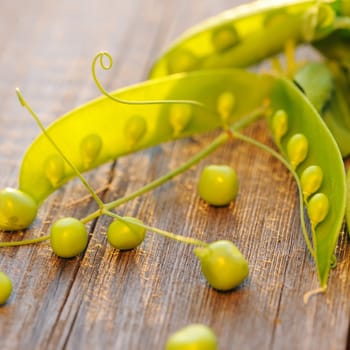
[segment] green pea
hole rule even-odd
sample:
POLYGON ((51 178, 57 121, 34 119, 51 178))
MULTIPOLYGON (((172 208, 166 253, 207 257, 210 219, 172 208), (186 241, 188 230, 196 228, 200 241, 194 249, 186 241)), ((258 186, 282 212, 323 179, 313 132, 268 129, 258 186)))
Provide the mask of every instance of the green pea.
POLYGON ((214 206, 225 206, 227 205, 236 198, 238 191, 238 179, 235 171, 232 167, 224 165, 209 165, 204 168, 201 172, 197 188, 200 197, 208 203, 214 206))
POLYGON ((194 252, 200 261, 202 273, 213 288, 222 291, 228 291, 238 286, 245 280, 248 275, 249 271, 248 263, 240 251, 232 242, 225 240, 222 240, 211 243, 206 247, 199 247, 194 249, 194 252))
POLYGON ((187 72, 195 69, 198 63, 198 60, 195 55, 191 52, 187 50, 183 49, 172 53, 168 59, 168 72, 171 74, 182 72, 187 72))
POLYGON ((51 247, 54 253, 58 256, 64 258, 71 258, 76 256, 83 252, 86 249, 88 241, 88 234, 85 225, 79 220, 71 217, 67 217, 58 220, 52 225, 50 233, 50 241, 51 247))
POLYGON ((287 113, 283 110, 277 110, 272 117, 272 119, 271 126, 273 135, 277 144, 279 145, 283 136, 287 133, 288 129, 288 118, 287 113))
POLYGON ((214 333, 208 326, 201 324, 192 324, 179 330, 170 336, 167 341, 165 346, 165 350, 217 350, 218 346, 216 337, 214 333))
POLYGON ((234 27, 230 25, 225 25, 215 29, 212 34, 212 43, 216 51, 221 52, 223 52, 235 46, 239 41, 239 37, 234 27))
POLYGON ((142 224, 142 221, 132 217, 125 217, 125 219, 132 222, 127 222, 117 219, 110 224, 108 228, 107 235, 107 239, 111 246, 118 249, 123 250, 127 250, 135 248, 143 242, 146 233, 146 229, 136 224, 142 224))
POLYGON ((298 165, 304 161, 307 156, 308 152, 308 141, 304 134, 298 133, 292 136, 289 140, 287 144, 287 151, 288 157, 293 168, 296 169, 298 165))
POLYGON ((223 93, 218 97, 217 105, 217 109, 219 113, 224 124, 226 124, 228 121, 234 110, 235 104, 235 97, 233 93, 227 91, 223 93))
POLYGON ((4 305, 8 300, 11 295, 13 287, 12 284, 11 280, 8 276, 8 275, 1 271, 0 272, 0 305, 4 305))
POLYGON ((307 208, 308 213, 311 223, 314 227, 325 219, 329 211, 329 200, 327 196, 323 193, 316 193, 316 194, 312 196, 308 203, 307 208))
POLYGON ((136 115, 134 115, 127 120, 124 130, 125 136, 127 141, 129 142, 130 146, 134 145, 141 140, 141 139, 145 134, 147 130, 147 125, 145 120, 142 116, 136 115))
POLYGON ((92 134, 88 135, 82 140, 81 145, 81 154, 83 162, 84 167, 87 168, 96 160, 101 151, 102 147, 102 141, 101 137, 95 134, 92 134))
POLYGON ((50 182, 53 187, 57 187, 59 185, 63 178, 65 173, 65 166, 63 158, 59 155, 54 154, 56 155, 52 155, 47 158, 44 165, 46 177, 50 182))
POLYGON ((19 190, 11 188, 6 188, 0 191, 0 229, 3 230, 12 231, 24 229, 28 227, 34 220, 37 214, 38 206, 36 202, 32 197, 25 193, 19 190))
POLYGON ((173 129, 174 133, 175 136, 179 135, 187 126, 191 120, 192 118, 192 107, 189 105, 179 104, 175 104, 170 107, 169 117, 169 121, 173 129))
POLYGON ((316 165, 312 165, 308 167, 302 172, 300 182, 301 180, 301 186, 303 193, 304 198, 306 199, 312 194, 316 192, 320 187, 322 183, 323 179, 323 172, 321 168, 316 165))

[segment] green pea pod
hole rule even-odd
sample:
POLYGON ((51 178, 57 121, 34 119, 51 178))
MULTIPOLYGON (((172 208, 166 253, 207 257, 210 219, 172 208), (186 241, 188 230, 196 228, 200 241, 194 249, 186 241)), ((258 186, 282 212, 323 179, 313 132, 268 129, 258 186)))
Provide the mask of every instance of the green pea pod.
POLYGON ((259 1, 239 6, 224 12, 201 23, 182 34, 155 62, 150 73, 150 77, 154 78, 179 72, 206 69, 230 67, 245 67, 256 63, 283 50, 287 41, 291 40, 297 43, 315 41, 325 38, 338 28, 338 22, 343 20, 346 22, 349 18, 345 6, 340 6, 341 0, 326 1, 312 0, 295 0, 293 1, 259 1))
MULTIPOLYGON (((288 160, 288 154, 287 149, 289 141, 296 135, 304 135, 308 142, 308 146, 307 155, 295 169, 296 179, 300 179, 305 170, 311 166, 318 166, 322 172, 320 176, 322 176, 321 183, 317 189, 317 193, 322 193, 321 199, 314 200, 318 205, 313 205, 308 208, 308 199, 305 197, 305 204, 308 209, 313 211, 308 213, 313 217, 321 217, 322 210, 322 221, 313 223, 311 219, 314 256, 318 272, 320 283, 322 288, 326 287, 331 264, 332 255, 333 255, 341 228, 345 211, 345 198, 346 188, 344 167, 340 153, 336 143, 330 132, 325 124, 314 108, 308 102, 300 103, 300 92, 293 88, 291 82, 280 79, 275 83, 272 93, 272 106, 274 110, 285 110, 288 117, 288 129, 279 144, 282 153, 288 160), (318 209, 320 212, 313 212, 318 209)), ((272 116, 270 122, 271 128, 273 124, 272 116)), ((315 181, 315 179, 310 179, 310 181, 315 181)))
MULTIPOLYGON (((294 158, 293 147, 287 152, 288 141, 296 134, 301 135, 293 139, 299 154, 290 169, 298 181, 306 167, 313 165, 320 167, 322 176, 318 190, 327 198, 327 207, 315 197, 312 218, 322 218, 313 223, 313 250, 321 287, 326 287, 330 268, 330 263, 345 212, 345 175, 342 160, 335 141, 316 111, 302 93, 291 83, 283 79, 270 75, 259 75, 236 69, 225 69, 212 71, 199 71, 186 74, 179 74, 143 83, 117 91, 113 95, 126 100, 190 100, 198 103, 183 103, 140 105, 129 105, 117 103, 105 97, 94 100, 68 113, 54 122, 47 131, 68 158, 81 172, 89 170, 103 163, 129 153, 164 142, 221 127, 225 127, 264 105, 268 100, 277 119, 270 121, 272 132, 278 132, 278 144, 287 163, 290 157, 294 158), (317 212, 318 208, 322 208, 322 216, 317 212), (305 146, 299 147, 299 138, 305 146)), ((39 204, 52 192, 73 177, 75 173, 60 157, 45 135, 40 135, 29 148, 24 157, 20 173, 20 190, 34 198, 39 204)))
MULTIPOLYGON (((263 100, 268 95, 273 79, 238 70, 217 72, 199 72, 189 75, 181 74, 158 80, 141 83, 135 86, 117 91, 114 95, 127 100, 162 100, 166 99, 177 100, 194 100, 206 105, 206 109, 194 104, 164 104, 130 105, 117 103, 106 97, 102 97, 88 103, 68 113, 57 120, 48 128, 48 132, 71 162, 82 172, 87 171, 97 166, 126 154, 167 141, 214 129, 227 123, 231 123, 263 104, 263 100), (223 95, 227 101, 228 94, 234 96, 237 102, 231 106, 230 113, 220 114, 223 95), (247 105, 245 96, 248 92, 250 97, 247 105), (258 85, 260 89, 250 89, 258 85)), ((40 203, 52 192, 73 177, 75 173, 54 148, 46 136, 41 134, 31 145, 25 154, 20 171, 19 188, 40 203)))

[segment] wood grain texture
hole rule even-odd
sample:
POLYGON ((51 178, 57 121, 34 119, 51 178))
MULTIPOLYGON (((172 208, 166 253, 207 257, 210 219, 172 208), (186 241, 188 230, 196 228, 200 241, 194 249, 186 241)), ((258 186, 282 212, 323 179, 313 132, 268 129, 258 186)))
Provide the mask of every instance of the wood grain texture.
MULTIPOLYGON (((8 273, 14 284, 14 292, 8 304, 0 309, 0 349, 162 349, 169 334, 190 323, 203 323, 212 327, 218 337, 221 350, 270 349, 344 350, 348 348, 350 305, 350 250, 346 232, 341 234, 337 250, 338 266, 331 274, 328 294, 314 297, 305 306, 302 299, 304 292, 317 287, 316 273, 302 237, 299 220, 296 187, 292 178, 283 166, 274 159, 249 145, 234 140, 186 173, 163 186, 121 207, 118 213, 138 217, 147 223, 174 232, 206 240, 229 239, 235 242, 249 261, 251 271, 248 279, 237 291, 220 294, 207 286, 191 247, 149 234, 142 246, 133 251, 121 253, 107 246, 105 232, 111 219, 102 217, 89 225, 91 234, 88 249, 80 258, 64 260, 54 256, 47 243, 34 246, 0 249, 0 269, 8 273), (241 188, 237 201, 228 208, 211 208, 200 201, 194 188, 202 166, 210 163, 232 164, 238 173, 241 188)), ((103 76, 104 84, 112 90, 145 79, 152 60, 181 32, 197 22, 243 1, 221 0, 177 0, 88 1, 0 0, 0 187, 15 186, 22 153, 38 133, 37 127, 15 99, 14 88, 20 86, 25 96, 46 124, 70 109, 99 95, 89 73, 92 58, 99 50, 108 50, 116 60, 115 68, 103 76)), ((122 158, 86 175, 93 188, 106 188, 102 198, 107 201, 127 194, 179 165, 213 139, 215 132, 166 144, 122 158)), ((48 232, 51 222, 63 216, 83 217, 97 207, 92 201, 74 202, 87 193, 76 179, 49 197, 32 228, 19 234, 0 233, 0 240, 15 240, 48 232)), ((266 143, 271 143, 264 123, 257 123, 247 130, 248 134, 266 143)))

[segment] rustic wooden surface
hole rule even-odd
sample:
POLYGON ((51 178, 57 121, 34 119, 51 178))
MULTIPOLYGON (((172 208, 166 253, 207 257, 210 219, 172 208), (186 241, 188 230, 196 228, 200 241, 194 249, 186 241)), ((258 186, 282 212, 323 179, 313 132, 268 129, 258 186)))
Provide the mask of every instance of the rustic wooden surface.
MULTIPOLYGON (((350 284, 350 250, 346 233, 342 233, 337 250, 338 266, 331 274, 328 294, 313 297, 306 306, 303 302, 303 293, 317 287, 315 269, 303 241, 298 216, 296 188, 292 178, 283 166, 266 154, 242 142, 233 142, 216 152, 201 164, 162 187, 120 208, 119 213, 138 217, 149 224, 175 232, 211 241, 223 238, 233 240, 240 248, 249 261, 251 271, 248 279, 239 290, 228 293, 219 293, 208 287, 190 247, 149 234, 142 246, 133 251, 120 253, 107 246, 105 234, 109 219, 101 218, 90 225, 91 237, 87 251, 80 258, 64 260, 54 256, 47 243, 34 246, 0 249, 0 270, 6 271, 14 282, 14 292, 7 305, 0 308, 0 349, 162 349, 169 334, 191 323, 203 323, 212 327, 219 339, 220 349, 311 349, 343 350, 349 348, 350 284), (228 208, 217 209, 206 206, 196 195, 195 186, 201 166, 208 163, 226 163, 236 167, 240 181, 240 191, 237 201, 228 208)), ((151 62, 167 44, 185 29, 203 19, 244 1, 240 0, 133 0, 129 1, 111 0, 88 1, 0 0, 0 187, 16 186, 21 158, 26 148, 38 133, 38 128, 15 98, 14 88, 18 86, 46 124, 72 108, 99 95, 90 75, 91 60, 99 50, 108 50, 117 61, 114 70, 104 76, 104 83, 110 90, 145 79, 151 62)), ((88 179, 95 188, 108 187, 103 200, 122 196, 172 169, 199 150, 213 138, 213 133, 167 144, 123 158, 88 174, 88 179)), ((82 217, 97 207, 92 201, 73 203, 87 193, 78 181, 74 181, 48 198, 32 228, 19 234, 0 233, 0 240, 15 240, 47 233, 51 222, 63 216, 82 217)), ((258 124, 249 128, 248 133, 265 142, 270 142, 265 125, 258 124)))

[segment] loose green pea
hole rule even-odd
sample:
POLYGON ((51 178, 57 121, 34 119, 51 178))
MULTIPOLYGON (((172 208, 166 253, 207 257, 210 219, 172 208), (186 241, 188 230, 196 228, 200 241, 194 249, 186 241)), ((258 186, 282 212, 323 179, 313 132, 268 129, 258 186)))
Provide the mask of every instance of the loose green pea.
POLYGON ((287 113, 283 110, 277 110, 272 117, 272 121, 271 125, 272 129, 272 132, 277 144, 279 145, 282 138, 287 132, 288 130, 288 118, 287 113))
POLYGON ((6 303, 10 296, 13 288, 11 280, 8 276, 8 275, 1 271, 0 272, 0 305, 4 305, 6 303))
POLYGON ((323 179, 323 172, 321 168, 316 165, 312 165, 308 167, 302 172, 300 182, 301 180, 301 186, 303 193, 305 199, 306 199, 312 194, 316 192, 320 187, 322 183, 323 179))
POLYGON ((23 192, 19 190, 11 188, 6 188, 0 191, 0 229, 3 230, 12 231, 24 229, 28 227, 34 220, 37 214, 38 206, 34 199, 30 196, 23 192))
POLYGON ((130 144, 132 146, 141 140, 141 139, 145 134, 147 130, 147 124, 145 120, 142 116, 136 115, 134 115, 127 120, 124 130, 125 136, 127 140, 130 144))
POLYGON ((245 280, 248 275, 249 271, 248 263, 240 251, 232 242, 225 240, 222 240, 211 243, 206 247, 199 247, 194 249, 194 252, 200 261, 202 273, 213 288, 222 291, 228 291, 238 286, 245 280))
POLYGON ((216 51, 221 52, 223 52, 235 46, 239 41, 239 37, 237 33, 237 32, 233 26, 226 25, 220 27, 213 31, 212 36, 212 43, 216 51))
POLYGON ((165 350, 217 350, 218 346, 216 337, 214 333, 208 326, 201 324, 193 324, 179 330, 173 334, 169 337, 166 343, 165 350))
POLYGON ((58 256, 64 258, 71 258, 76 256, 83 252, 86 248, 88 241, 88 234, 85 225, 79 220, 71 217, 67 217, 58 220, 52 225, 50 233, 50 241, 51 247, 54 253, 58 256))
POLYGON ((208 203, 215 206, 225 206, 227 205, 236 198, 238 191, 238 179, 235 171, 232 167, 224 165, 209 165, 204 168, 200 175, 200 176, 197 188, 200 197, 208 203))
POLYGON ((308 153, 308 141, 304 134, 298 133, 299 134, 294 134, 289 140, 287 144, 287 151, 288 157, 293 168, 294 169, 296 169, 298 165, 304 161, 308 153))
POLYGON ((232 114, 233 111, 235 106, 235 95, 232 93, 227 91, 223 93, 218 97, 217 105, 217 109, 219 113, 224 124, 227 123, 228 120, 232 114))
POLYGON ((184 50, 177 51, 171 54, 168 60, 168 72, 171 74, 182 72, 187 72, 192 70, 195 69, 198 63, 198 59, 193 53, 189 51, 184 49, 184 50))
POLYGON ((102 147, 102 141, 101 137, 95 134, 92 134, 88 135, 82 140, 81 145, 81 154, 83 162, 85 168, 88 168, 96 159, 101 151, 102 147))
POLYGON ((188 105, 175 104, 170 107, 169 120, 174 132, 175 137, 176 136, 184 130, 192 119, 192 106, 188 105))
POLYGON ((57 187, 63 178, 65 173, 65 166, 63 158, 59 155, 54 154, 56 155, 52 155, 47 158, 44 165, 46 177, 50 182, 53 187, 57 187))
POLYGON ((311 223, 314 227, 325 219, 329 211, 329 200, 327 196, 323 193, 316 193, 316 194, 312 196, 308 203, 307 208, 308 213, 311 223))
POLYGON ((107 239, 111 246, 118 249, 123 250, 127 250, 135 248, 143 242, 146 233, 146 229, 136 224, 142 224, 142 221, 132 217, 126 217, 124 218, 132 222, 127 222, 117 219, 110 224, 107 231, 107 239))

